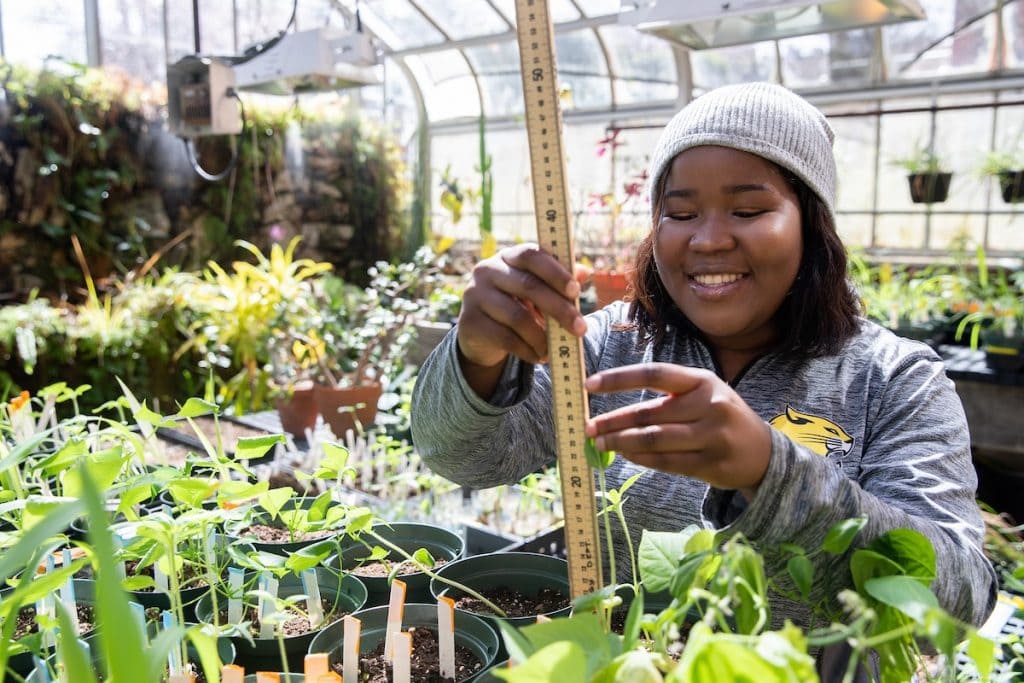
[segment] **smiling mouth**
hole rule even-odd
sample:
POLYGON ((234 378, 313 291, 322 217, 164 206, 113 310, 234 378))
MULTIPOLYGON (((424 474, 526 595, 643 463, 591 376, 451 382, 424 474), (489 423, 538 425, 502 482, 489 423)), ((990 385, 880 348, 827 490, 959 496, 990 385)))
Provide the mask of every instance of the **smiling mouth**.
POLYGON ((702 286, 706 286, 711 287, 732 284, 742 279, 746 276, 741 273, 716 273, 714 274, 694 274, 690 276, 691 280, 702 286))

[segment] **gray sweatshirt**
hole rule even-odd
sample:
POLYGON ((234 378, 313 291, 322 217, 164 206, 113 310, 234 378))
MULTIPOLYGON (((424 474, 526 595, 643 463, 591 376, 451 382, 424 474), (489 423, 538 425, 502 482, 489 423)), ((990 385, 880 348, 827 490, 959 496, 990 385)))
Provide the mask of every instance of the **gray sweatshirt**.
MULTIPOLYGON (((809 550, 818 548, 828 529, 841 520, 862 515, 870 520, 849 552, 892 528, 913 528, 928 537, 936 549, 937 577, 932 587, 944 609, 959 618, 979 626, 991 611, 996 593, 996 574, 982 551, 983 525, 975 499, 976 484, 967 425, 962 406, 940 358, 927 345, 903 339, 870 322, 862 320, 860 330, 838 355, 809 359, 769 354, 757 360, 732 383, 734 389, 772 428, 772 456, 760 489, 750 505, 732 491, 713 489, 699 480, 643 468, 617 455, 607 474, 608 486, 615 489, 636 472, 642 472, 624 507, 633 540, 638 543, 642 530, 677 531, 691 523, 745 535, 764 555, 769 576, 783 574, 787 557, 775 548, 781 542, 795 543, 809 550)), ((495 395, 488 401, 474 394, 459 370, 454 329, 423 365, 412 396, 412 430, 415 447, 434 472, 474 489, 515 482, 529 473, 553 463, 555 456, 548 368, 509 359, 495 395)), ((709 349, 693 336, 671 329, 661 347, 638 347, 636 332, 612 329, 614 324, 626 322, 627 306, 620 302, 588 315, 584 351, 587 374, 628 364, 667 362, 716 371, 709 349)), ((812 598, 829 596, 852 585, 848 556, 817 554, 812 598)), ((590 396, 592 416, 655 395, 639 392, 590 396)), ((787 617, 806 627, 812 622, 806 608, 777 597, 772 604, 774 624, 787 617)), ((615 539, 619 581, 630 576, 622 534, 615 539)))

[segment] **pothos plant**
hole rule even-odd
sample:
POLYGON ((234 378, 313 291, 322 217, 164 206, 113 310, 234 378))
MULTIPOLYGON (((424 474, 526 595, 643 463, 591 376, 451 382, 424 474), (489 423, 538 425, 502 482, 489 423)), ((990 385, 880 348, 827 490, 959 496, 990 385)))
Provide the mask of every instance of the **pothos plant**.
MULTIPOLYGON (((740 534, 726 538, 712 530, 691 526, 679 532, 644 532, 635 555, 631 539, 626 535, 635 581, 622 587, 614 583, 575 600, 573 615, 518 629, 501 624, 513 667, 493 671, 496 677, 515 683, 582 681, 590 683, 682 683, 690 681, 818 681, 812 649, 846 641, 854 652, 843 681, 853 681, 858 663, 866 663, 872 650, 880 654, 882 683, 906 682, 918 671, 921 653, 917 640, 928 641, 951 663, 963 641, 983 681, 988 679, 994 661, 994 644, 941 609, 929 586, 935 576, 935 554, 928 538, 910 529, 894 529, 849 554, 854 587, 838 594, 839 614, 812 596, 815 555, 846 555, 867 519, 857 518, 843 521, 830 529, 819 548, 808 550, 791 544, 780 549, 789 556, 784 576, 767 576, 763 556, 740 534), (806 631, 787 621, 781 629, 772 630, 769 595, 773 593, 800 601, 828 620, 830 626, 806 631), (612 631, 609 616, 623 593, 634 593, 621 634, 612 631), (645 595, 665 592, 670 601, 657 613, 645 610, 645 595)), ((610 520, 613 514, 622 524, 622 505, 633 478, 617 491, 606 491, 603 472, 614 456, 589 445, 588 458, 597 470, 605 532, 610 544, 610 520)))

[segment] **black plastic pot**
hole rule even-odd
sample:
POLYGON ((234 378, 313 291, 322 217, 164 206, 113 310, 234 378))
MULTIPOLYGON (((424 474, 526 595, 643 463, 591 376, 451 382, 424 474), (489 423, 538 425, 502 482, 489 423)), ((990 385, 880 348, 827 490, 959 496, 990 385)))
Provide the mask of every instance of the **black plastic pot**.
MULTIPOLYGON (((443 566, 436 572, 439 576, 453 580, 477 591, 506 587, 519 591, 526 595, 534 594, 543 589, 548 588, 559 592, 568 597, 571 593, 568 576, 568 565, 565 559, 535 553, 513 552, 500 552, 469 557, 443 566)), ((456 596, 459 591, 434 578, 429 585, 435 599, 443 595, 456 596)), ((519 627, 535 623, 537 615, 504 619, 510 624, 519 627)), ((546 617, 568 615, 570 611, 568 607, 545 613, 546 617)), ((477 615, 490 620, 497 618, 486 615, 477 615)))
MULTIPOLYGON (((7 664, 8 670, 23 677, 27 676, 36 668, 32 652, 22 652, 9 657, 7 664)), ((76 584, 76 602, 80 604, 91 604, 94 598, 94 594, 91 588, 83 588, 81 594, 76 584)), ((95 628, 82 636, 87 639, 95 636, 95 628)), ((53 656, 51 648, 47 648, 47 659, 53 656)), ((7 679, 3 677, 3 671, 0 671, 0 681, 7 679)), ((30 604, 20 606, 19 611, 25 607, 34 606, 30 604)), ((9 589, 0 595, 6 596, 6 593, 14 589, 9 589)))
MULTIPOLYGON (((449 563, 461 558, 465 551, 465 542, 461 536, 445 528, 416 523, 376 524, 372 531, 410 554, 423 547, 436 559, 442 559, 449 563)), ((364 537, 366 544, 349 538, 342 543, 341 568, 351 572, 363 558, 369 555, 373 546, 379 544, 373 537, 368 535, 364 537)), ((430 578, 419 571, 396 576, 406 584, 406 602, 431 603, 430 578)), ((386 577, 358 576, 368 590, 367 608, 388 604, 390 586, 386 577)), ((327 566, 338 567, 338 556, 334 555, 325 562, 327 566)), ((399 562, 402 558, 397 553, 391 552, 387 558, 399 562)))
POLYGON ((1002 199, 1007 203, 1013 203, 1024 201, 1024 170, 1007 170, 999 173, 998 176, 1001 192, 1002 199))
POLYGON ((947 200, 951 182, 952 172, 939 172, 937 173, 921 173, 908 175, 908 181, 912 203, 940 203, 947 200))
MULTIPOLYGON (((461 680, 467 682, 478 680, 479 676, 492 665, 499 651, 500 643, 499 635, 491 624, 477 616, 457 610, 454 623, 456 645, 467 648, 484 664, 480 672, 461 680)), ((385 637, 388 606, 380 606, 361 611, 353 616, 361 621, 360 640, 360 653, 371 652, 385 637)), ((344 622, 335 622, 315 637, 309 647, 309 653, 328 653, 331 666, 341 661, 343 646, 344 622)), ((437 604, 425 604, 407 603, 404 608, 402 629, 416 628, 437 629, 437 604)))
MULTIPOLYGON (((239 539, 259 550, 279 555, 287 556, 303 548, 323 541, 335 536, 344 533, 342 529, 338 529, 330 535, 317 538, 279 543, 270 543, 261 541, 252 536, 243 534, 242 530, 253 523, 268 523, 270 516, 263 513, 257 513, 248 520, 225 522, 225 533, 228 537, 239 539)), ((288 501, 281 510, 291 510, 298 506, 302 509, 309 509, 317 497, 298 497, 288 501)), ((331 506, 341 505, 332 501, 331 506)))
MULTIPOLYGON (((367 593, 364 585, 356 576, 344 575, 340 578, 322 568, 316 570, 321 596, 328 599, 336 598, 346 613, 354 613, 365 605, 367 593)), ((252 643, 240 636, 234 636, 230 638, 236 649, 238 661, 253 670, 276 671, 281 669, 280 649, 277 638, 254 638, 252 643)), ((289 661, 289 670, 301 670, 301 661, 314 637, 323 629, 284 639, 284 649, 289 661)), ((300 578, 291 573, 280 579, 278 593, 280 598, 304 593, 304 589, 300 578)), ((213 623, 212 606, 209 592, 197 602, 196 615, 200 622, 213 623)))
MULTIPOLYGON (((104 677, 108 674, 100 664, 102 663, 100 659, 101 649, 100 645, 97 641, 98 635, 93 633, 85 637, 81 640, 89 646, 89 652, 97 673, 104 677)), ((222 664, 230 664, 234 662, 236 652, 234 647, 229 639, 221 637, 217 639, 217 651, 222 664)), ((51 679, 44 679, 38 670, 34 667, 26 679, 26 683, 42 683, 51 679)), ((186 643, 186 650, 189 661, 195 663, 198 667, 200 660, 199 655, 191 643, 186 643)), ((47 664, 55 665, 56 654, 47 657, 47 664)))
POLYGON ((1013 337, 1007 337, 990 329, 982 332, 983 349, 985 353, 986 366, 998 372, 1013 373, 1024 371, 1024 335, 1019 334, 1013 337))

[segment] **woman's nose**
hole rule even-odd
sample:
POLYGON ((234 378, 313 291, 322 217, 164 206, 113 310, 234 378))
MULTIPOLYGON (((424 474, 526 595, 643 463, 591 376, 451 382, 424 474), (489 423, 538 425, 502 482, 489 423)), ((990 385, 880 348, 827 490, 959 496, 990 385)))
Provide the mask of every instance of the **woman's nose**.
POLYGON ((735 247, 735 241, 728 217, 713 211, 704 215, 703 219, 698 222, 689 242, 690 249, 709 252, 727 250, 735 247))

